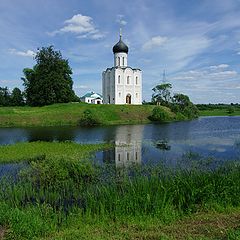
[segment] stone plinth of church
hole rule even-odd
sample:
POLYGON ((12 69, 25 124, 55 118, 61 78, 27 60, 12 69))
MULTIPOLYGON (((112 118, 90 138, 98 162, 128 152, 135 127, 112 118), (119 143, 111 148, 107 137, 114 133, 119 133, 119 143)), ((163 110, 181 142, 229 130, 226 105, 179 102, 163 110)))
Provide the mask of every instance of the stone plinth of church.
POLYGON ((103 103, 108 104, 129 104, 142 105, 142 71, 137 68, 131 68, 128 64, 128 47, 122 40, 121 34, 120 39, 118 43, 114 45, 113 49, 114 57, 114 66, 105 70, 102 74, 102 83, 103 99, 103 103))

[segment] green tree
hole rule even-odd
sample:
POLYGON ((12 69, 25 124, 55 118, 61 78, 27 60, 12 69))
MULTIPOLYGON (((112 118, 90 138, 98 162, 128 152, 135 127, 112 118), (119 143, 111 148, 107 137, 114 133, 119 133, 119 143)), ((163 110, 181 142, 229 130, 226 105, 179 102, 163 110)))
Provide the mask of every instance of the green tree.
POLYGON ((0 106, 9 106, 11 101, 9 100, 11 100, 10 97, 10 93, 7 87, 2 88, 1 86, 0 89, 0 106))
POLYGON ((171 99, 173 99, 173 103, 178 105, 181 112, 185 107, 186 107, 190 105, 191 102, 188 96, 180 93, 176 93, 178 94, 174 94, 173 98, 171 99))
POLYGON ((172 85, 169 83, 164 83, 156 86, 152 89, 154 92, 152 96, 152 102, 155 104, 159 104, 168 106, 170 104, 171 100, 171 94, 170 89, 171 91, 172 85))
POLYGON ((74 100, 76 96, 73 90, 72 91, 73 82, 71 77, 72 71, 69 65, 68 60, 63 59, 60 51, 55 51, 52 45, 51 47, 43 47, 42 49, 38 49, 38 51, 35 57, 36 62, 37 62, 33 69, 26 68, 23 70, 24 76, 23 80, 25 88, 26 101, 28 105, 35 106, 40 106, 47 105, 55 103, 64 103, 69 102, 74 100))
POLYGON ((23 106, 24 104, 23 94, 19 88, 14 88, 11 95, 11 105, 14 106, 23 106))
POLYGON ((180 93, 176 93, 178 94, 174 94, 173 99, 172 97, 173 102, 171 108, 171 110, 175 112, 175 113, 179 112, 183 114, 185 116, 189 118, 193 118, 198 117, 199 113, 198 109, 190 100, 188 96, 180 93))
POLYGON ((229 106, 227 108, 227 113, 229 114, 233 114, 235 111, 234 107, 233 106, 233 105, 229 106))

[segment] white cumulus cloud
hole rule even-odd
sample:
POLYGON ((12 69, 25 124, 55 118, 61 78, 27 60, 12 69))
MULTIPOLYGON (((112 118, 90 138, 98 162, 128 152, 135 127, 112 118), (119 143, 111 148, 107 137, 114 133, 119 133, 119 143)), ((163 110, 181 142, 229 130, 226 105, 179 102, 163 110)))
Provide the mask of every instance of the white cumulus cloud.
POLYGON ((64 27, 63 27, 59 30, 53 31, 52 33, 48 33, 53 36, 60 33, 70 33, 77 34, 78 36, 78 38, 82 38, 99 39, 104 37, 105 36, 103 32, 102 34, 99 29, 97 29, 93 22, 93 21, 92 17, 88 16, 85 16, 81 14, 76 14, 70 19, 65 20, 64 23, 64 27))
POLYGON ((37 54, 33 51, 31 50, 24 51, 26 52, 22 51, 19 51, 15 49, 9 49, 9 53, 15 55, 26 57, 33 57, 37 54))

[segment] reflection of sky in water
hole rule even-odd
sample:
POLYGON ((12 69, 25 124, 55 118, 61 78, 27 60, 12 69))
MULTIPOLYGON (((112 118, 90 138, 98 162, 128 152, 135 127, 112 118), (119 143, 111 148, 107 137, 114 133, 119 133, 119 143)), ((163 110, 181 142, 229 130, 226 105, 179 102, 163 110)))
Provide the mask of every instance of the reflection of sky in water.
MULTIPOLYGON (((130 158, 136 162, 164 161, 173 164, 187 152, 194 152, 204 157, 212 157, 220 159, 239 159, 240 151, 240 117, 206 117, 191 121, 160 124, 112 126, 90 128, 70 127, 26 128, 4 128, 0 129, 0 144, 10 144, 21 141, 63 141, 67 140, 84 143, 114 142, 117 147, 110 153, 104 155, 109 161, 116 161, 116 164, 131 162, 130 158), (166 142, 172 148, 168 150, 161 149, 156 146, 157 141, 162 141, 166 142), (129 147, 118 147, 125 144, 129 147)), ((98 153, 98 156, 104 158, 103 154, 98 153)))

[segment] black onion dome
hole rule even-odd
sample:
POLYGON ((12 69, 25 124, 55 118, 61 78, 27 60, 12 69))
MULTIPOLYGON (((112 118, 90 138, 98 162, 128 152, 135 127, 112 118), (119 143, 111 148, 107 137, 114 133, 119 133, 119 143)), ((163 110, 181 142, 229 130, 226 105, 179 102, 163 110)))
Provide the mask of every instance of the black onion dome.
POLYGON ((116 53, 118 53, 123 52, 128 54, 128 47, 122 40, 120 36, 120 39, 118 43, 114 45, 113 50, 114 55, 116 53))

